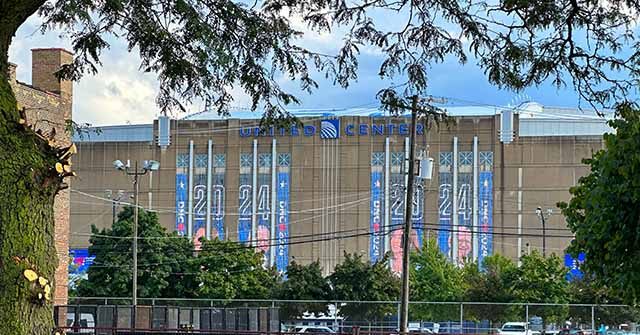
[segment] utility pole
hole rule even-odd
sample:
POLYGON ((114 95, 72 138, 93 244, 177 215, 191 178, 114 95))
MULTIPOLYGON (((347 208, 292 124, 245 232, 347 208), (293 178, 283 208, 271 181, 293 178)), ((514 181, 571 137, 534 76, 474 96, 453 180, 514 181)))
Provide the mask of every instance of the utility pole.
POLYGON ((552 209, 550 208, 547 209, 547 217, 545 217, 545 215, 542 210, 542 209, 539 205, 536 210, 536 213, 540 221, 542 226, 543 244, 542 249, 543 247, 543 257, 546 257, 546 221, 548 218, 552 213, 552 209))
POLYGON ((411 237, 411 230, 413 206, 413 196, 415 173, 414 174, 415 162, 415 142, 416 124, 418 104, 418 95, 412 96, 411 115, 411 121, 409 143, 409 154, 408 161, 406 195, 405 222, 402 243, 403 250, 402 279, 401 304, 400 317, 400 334, 408 334, 408 316, 409 294, 409 252, 411 237))
MULTIPOLYGON (((138 162, 136 161, 135 165, 135 169, 133 174, 134 178, 134 196, 135 200, 134 211, 133 238, 133 291, 133 301, 134 309, 137 305, 137 286, 138 266, 137 262, 138 246, 138 229, 139 195, 139 184, 138 179, 139 175, 138 170, 138 162)), ((143 172, 146 173, 146 170, 143 172)))
POLYGON ((107 190, 107 198, 111 199, 112 205, 112 226, 115 225, 116 219, 116 209, 117 205, 122 198, 123 196, 123 191, 118 189, 117 196, 113 194, 113 190, 109 189, 107 190))
POLYGON ((130 170, 129 162, 125 165, 122 161, 117 160, 112 163, 117 170, 124 171, 129 176, 133 176, 134 192, 134 197, 135 201, 134 206, 133 240, 132 252, 133 260, 132 293, 132 304, 134 307, 134 317, 133 323, 135 326, 135 309, 137 305, 137 286, 138 266, 137 262, 138 246, 138 223, 139 201, 139 177, 150 171, 157 171, 159 168, 159 163, 156 161, 145 161, 142 169, 138 170, 138 161, 135 162, 133 171, 130 170))

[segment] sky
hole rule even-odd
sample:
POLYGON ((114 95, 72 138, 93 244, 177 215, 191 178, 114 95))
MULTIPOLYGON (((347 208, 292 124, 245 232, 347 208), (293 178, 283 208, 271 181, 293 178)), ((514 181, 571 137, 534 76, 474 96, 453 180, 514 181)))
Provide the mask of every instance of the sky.
MULTIPOLYGON (((151 123, 158 115, 155 99, 158 88, 155 74, 139 72, 140 59, 135 50, 129 53, 125 40, 109 37, 110 48, 101 53, 103 66, 97 75, 87 75, 74 85, 74 97, 73 118, 75 122, 97 125, 106 125, 151 123)), ((578 97, 571 87, 558 90, 550 83, 518 92, 500 90, 488 83, 483 71, 471 61, 464 66, 454 61, 433 65, 429 70, 429 94, 449 98, 448 104, 476 105, 481 104, 504 106, 516 104, 525 100, 532 100, 546 106, 563 107, 578 107, 578 97)), ((298 96, 303 103, 293 108, 342 108, 376 105, 375 95, 381 89, 387 87, 390 83, 379 78, 377 74, 382 58, 377 50, 363 48, 360 58, 359 78, 346 89, 334 85, 321 75, 315 76, 320 86, 310 95, 300 91, 296 82, 281 80, 281 86, 298 96)), ((39 29, 41 19, 33 15, 18 31, 9 50, 9 60, 18 65, 17 74, 18 80, 27 83, 31 83, 31 48, 61 47, 71 50, 70 40, 54 30, 42 34, 39 29)), ((300 44, 313 46, 314 50, 327 51, 335 50, 342 42, 339 34, 316 34, 306 33, 300 44)), ((235 100, 232 106, 239 107, 249 106, 249 101, 240 90, 234 90, 235 100)), ((197 103, 188 107, 190 112, 202 111, 202 104, 197 103)), ((294 27, 309 32, 301 22, 294 22, 294 27)), ((182 117, 187 114, 177 114, 172 117, 182 117)))

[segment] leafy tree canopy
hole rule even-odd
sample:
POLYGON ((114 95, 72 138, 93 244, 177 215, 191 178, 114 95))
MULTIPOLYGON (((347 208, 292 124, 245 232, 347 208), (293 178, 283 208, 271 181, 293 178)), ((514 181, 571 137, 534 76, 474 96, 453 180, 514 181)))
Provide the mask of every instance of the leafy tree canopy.
MULTIPOLYGON (((513 293, 517 302, 530 303, 543 303, 566 304, 569 302, 569 296, 568 283, 566 279, 567 269, 560 258, 553 254, 545 258, 539 251, 535 250, 529 254, 521 257, 521 266, 517 268, 517 276, 512 285, 513 293)), ((542 317, 545 322, 559 322, 567 316, 568 312, 568 307, 564 306, 529 306, 529 315, 542 317)))
MULTIPOLYGON (((604 286, 590 275, 585 275, 582 279, 572 281, 569 286, 571 303, 578 304, 590 304, 595 303, 605 305, 605 304, 620 305, 618 306, 598 306, 595 310, 595 320, 596 324, 614 325, 631 322, 640 319, 640 311, 636 308, 628 306, 623 306, 623 298, 609 287, 604 286)), ((576 308, 571 312, 582 320, 591 320, 591 308, 576 308)))
POLYGON ((562 262, 562 260, 554 254, 545 258, 539 251, 535 250, 529 254, 523 255, 521 259, 522 263, 517 269, 517 276, 513 284, 513 291, 517 301, 533 303, 537 302, 560 303, 568 303, 568 283, 566 279, 567 269, 562 262))
MULTIPOLYGON (((476 263, 470 263, 465 266, 463 270, 463 274, 465 285, 465 300, 475 302, 501 302, 505 303, 514 302, 515 298, 512 285, 517 278, 517 269, 514 263, 509 259, 501 255, 497 254, 484 258, 483 264, 483 271, 480 271, 476 263)), ((479 320, 488 319, 494 322, 503 322, 514 318, 514 309, 506 305, 470 305, 465 307, 465 311, 479 320)))
POLYGON ((307 265, 302 265, 293 260, 287 267, 286 273, 287 277, 278 288, 275 297, 281 300, 310 300, 321 301, 318 303, 292 303, 286 302, 280 305, 280 314, 283 319, 288 320, 300 317, 306 312, 318 314, 328 312, 327 308, 328 306, 327 302, 331 296, 331 289, 327 279, 323 277, 321 267, 318 260, 307 265))
POLYGON ((623 103, 617 109, 618 118, 609 122, 610 126, 614 128, 614 133, 604 135, 604 149, 594 154, 592 158, 583 161, 590 166, 590 173, 579 179, 578 184, 570 190, 572 197, 569 203, 559 203, 560 207, 569 227, 575 235, 569 250, 573 253, 585 252, 587 256, 583 268, 590 273, 605 286, 616 290, 625 297, 625 301, 632 304, 637 304, 640 293, 640 237, 640 158, 640 114, 635 106, 623 103))
MULTIPOLYGON (((174 233, 167 233, 165 228, 159 224, 157 214, 140 209, 139 213, 138 268, 138 297, 178 297, 185 294, 182 290, 184 273, 190 269, 191 256, 193 252, 193 245, 187 238, 180 238, 174 233)), ((88 280, 80 281, 78 285, 78 295, 88 297, 132 297, 132 234, 134 211, 132 207, 125 207, 123 211, 118 214, 118 219, 112 227, 99 230, 93 225, 88 252, 96 257, 93 265, 88 268, 88 280)))
POLYGON ((199 298, 222 299, 266 299, 271 297, 274 289, 280 278, 274 269, 264 269, 263 264, 263 253, 256 253, 253 249, 233 241, 207 240, 203 239, 201 248, 195 261, 197 265, 196 281, 199 285, 195 291, 195 296, 199 298))
MULTIPOLYGON (((411 301, 458 302, 462 300, 464 289, 464 284, 461 270, 448 260, 440 251, 436 240, 432 239, 426 242, 422 249, 417 252, 413 252, 410 257, 411 266, 410 269, 410 297, 411 301)), ((460 312, 458 305, 436 305, 414 304, 410 306, 410 312, 412 317, 428 320, 456 319, 455 315, 460 312)))
POLYGON ((343 262, 335 267, 334 272, 328 278, 333 290, 332 301, 348 300, 353 301, 362 301, 362 303, 343 303, 338 306, 340 315, 348 319, 361 321, 368 320, 380 320, 387 316, 397 312, 397 306, 393 304, 389 305, 374 303, 365 303, 369 301, 396 301, 400 293, 400 287, 399 278, 392 273, 389 267, 387 256, 377 263, 372 264, 364 260, 360 254, 345 254, 343 262))
MULTIPOLYGON (((296 103, 298 98, 286 92, 277 82, 280 77, 297 80, 303 89, 310 91, 318 86, 311 74, 317 69, 344 87, 357 78, 358 57, 363 46, 381 50, 383 56, 379 69, 379 77, 406 80, 405 92, 424 93, 427 86, 429 66, 451 57, 464 64, 472 57, 485 72, 489 81, 500 87, 519 89, 549 80, 560 87, 571 83, 585 99, 595 105, 607 105, 634 92, 634 80, 639 74, 639 51, 631 41, 640 4, 621 0, 603 2, 570 0, 533 2, 503 1, 499 2, 481 1, 403 0, 397 1, 267 0, 250 3, 230 0, 141 2, 133 0, 118 0, 105 2, 62 0, 48 2, 32 0, 28 3, 46 19, 45 28, 61 28, 71 36, 77 60, 62 73, 73 78, 98 69, 101 51, 109 47, 106 36, 118 36, 127 40, 130 49, 138 49, 142 59, 141 70, 158 73, 160 84, 159 106, 163 109, 176 109, 196 98, 204 98, 212 108, 225 112, 233 98, 230 90, 237 85, 252 97, 254 109, 263 103, 268 117, 286 115, 280 104, 296 103), (293 28, 293 20, 299 20, 315 32, 343 33, 343 45, 334 53, 327 54, 303 46, 298 39, 304 33, 293 28), (390 16, 394 17, 394 24, 387 22, 390 16)), ((380 91, 382 99, 396 99, 403 95, 395 87, 380 91)))

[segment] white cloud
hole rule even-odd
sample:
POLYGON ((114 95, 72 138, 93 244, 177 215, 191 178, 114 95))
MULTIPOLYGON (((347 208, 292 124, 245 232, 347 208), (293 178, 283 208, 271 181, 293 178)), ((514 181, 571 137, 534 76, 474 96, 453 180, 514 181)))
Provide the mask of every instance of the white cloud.
POLYGON ((103 61, 103 67, 97 75, 86 76, 75 85, 74 118, 77 122, 87 122, 98 125, 115 124, 121 124, 125 122, 138 123, 149 123, 157 116, 158 112, 155 101, 158 90, 158 86, 153 74, 142 74, 137 68, 136 64, 140 64, 137 56, 129 53, 120 56, 118 60, 108 57, 103 61))

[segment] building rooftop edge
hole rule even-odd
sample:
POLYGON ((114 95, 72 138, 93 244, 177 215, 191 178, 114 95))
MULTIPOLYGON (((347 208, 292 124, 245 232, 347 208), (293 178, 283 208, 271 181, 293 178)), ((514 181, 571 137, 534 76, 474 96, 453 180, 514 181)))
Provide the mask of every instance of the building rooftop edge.
POLYGON ((67 53, 71 55, 74 53, 64 48, 56 47, 52 47, 50 48, 32 48, 31 51, 62 51, 67 53))

